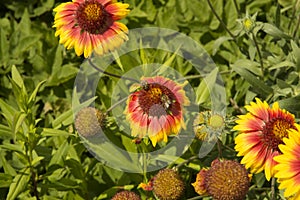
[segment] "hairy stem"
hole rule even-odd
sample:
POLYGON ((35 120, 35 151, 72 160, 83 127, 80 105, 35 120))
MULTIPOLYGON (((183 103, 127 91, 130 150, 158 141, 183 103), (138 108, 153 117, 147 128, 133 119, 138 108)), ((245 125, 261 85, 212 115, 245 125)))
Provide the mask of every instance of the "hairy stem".
POLYGON ((120 100, 111 106, 111 107, 107 109, 106 113, 110 112, 112 110, 120 104, 127 100, 128 98, 129 97, 124 97, 124 98, 120 100))
POLYGON ((100 72, 108 76, 109 76, 122 79, 127 80, 129 80, 135 82, 139 82, 139 81, 133 78, 122 76, 107 72, 97 67, 91 60, 92 59, 88 59, 89 64, 95 69, 100 72))
POLYGON ((276 200, 275 189, 275 179, 276 178, 272 177, 271 182, 271 200, 276 200))
POLYGON ((240 15, 240 11, 236 0, 233 0, 235 8, 237 12, 239 17, 240 17, 241 13, 240 15))
POLYGON ((178 169, 182 166, 189 163, 190 162, 195 159, 198 159, 198 155, 194 156, 193 156, 181 163, 176 166, 177 170, 178 169))
POLYGON ((211 0, 207 0, 209 6, 213 13, 221 24, 222 24, 223 28, 227 31, 232 38, 235 39, 236 37, 227 27, 223 20, 219 17, 212 5, 210 1, 211 0))

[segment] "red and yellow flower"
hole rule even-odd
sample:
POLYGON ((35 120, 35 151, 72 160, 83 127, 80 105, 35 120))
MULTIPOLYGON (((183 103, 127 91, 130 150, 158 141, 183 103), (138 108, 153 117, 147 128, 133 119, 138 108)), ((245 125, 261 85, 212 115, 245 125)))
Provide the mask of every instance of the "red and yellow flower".
POLYGON ((289 199, 293 199, 295 200, 300 199, 300 130, 300 125, 296 124, 297 130, 292 129, 288 131, 289 133, 289 137, 283 139, 284 144, 280 144, 279 147, 282 153, 281 155, 274 157, 274 160, 278 162, 278 163, 275 167, 276 172, 275 176, 280 184, 278 189, 285 189, 284 196, 289 199))
POLYGON ((283 138, 288 137, 288 129, 296 129, 294 115, 283 109, 280 109, 276 101, 271 108, 267 103, 256 98, 256 103, 251 101, 250 105, 245 106, 248 112, 244 115, 240 115, 238 120, 236 120, 237 125, 233 128, 239 132, 235 140, 236 145, 234 149, 238 152, 238 156, 244 156, 241 161, 247 169, 251 167, 251 173, 258 173, 264 170, 267 181, 275 174, 274 166, 278 163, 273 160, 274 157, 281 154, 281 152, 278 145, 283 144, 283 138))
POLYGON ((126 118, 130 123, 131 135, 135 137, 142 138, 148 136, 154 146, 161 141, 168 142, 168 135, 176 135, 180 132, 181 128, 185 128, 185 124, 183 118, 183 106, 187 106, 190 103, 183 89, 185 84, 179 84, 167 78, 160 76, 154 77, 146 77, 142 78, 142 83, 138 89, 132 93, 130 95, 127 102, 127 106, 125 112, 126 118))
POLYGON ((56 27, 56 31, 55 36, 60 36, 60 43, 64 45, 68 50, 74 47, 75 53, 79 56, 84 54, 84 57, 89 57, 94 49, 97 54, 101 55, 113 50, 121 45, 125 41, 128 39, 127 34, 128 30, 125 25, 116 21, 125 17, 129 13, 128 6, 130 5, 117 2, 114 0, 73 0, 72 2, 62 3, 54 9, 55 15, 54 23, 53 27, 56 27))

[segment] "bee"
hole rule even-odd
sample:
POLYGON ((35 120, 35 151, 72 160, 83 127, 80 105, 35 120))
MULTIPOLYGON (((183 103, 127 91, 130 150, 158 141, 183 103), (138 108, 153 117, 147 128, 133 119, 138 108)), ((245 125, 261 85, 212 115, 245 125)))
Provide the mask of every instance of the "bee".
POLYGON ((170 106, 172 103, 171 99, 167 96, 168 95, 163 94, 161 96, 161 101, 163 104, 164 109, 167 110, 168 110, 170 106))
POLYGON ((147 90, 149 89, 149 85, 147 81, 143 80, 142 79, 141 84, 142 89, 147 90))

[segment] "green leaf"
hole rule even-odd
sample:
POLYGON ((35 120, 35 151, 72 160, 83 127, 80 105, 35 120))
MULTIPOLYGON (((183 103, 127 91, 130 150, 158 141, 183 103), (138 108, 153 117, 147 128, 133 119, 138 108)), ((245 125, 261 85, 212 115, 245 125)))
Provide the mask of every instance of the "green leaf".
POLYGON ((268 34, 276 38, 292 39, 290 38, 292 37, 286 34, 275 26, 271 24, 267 23, 264 23, 262 29, 264 31, 268 34))
POLYGON ((208 74, 201 82, 196 91, 196 103, 198 104, 202 104, 209 101, 210 93, 213 89, 214 86, 216 82, 216 78, 218 73, 218 69, 216 68, 208 74))
POLYGON ((22 53, 29 50, 29 48, 39 41, 41 36, 39 35, 30 35, 28 36, 27 36, 21 39, 18 43, 17 47, 15 47, 16 50, 12 53, 16 53, 18 56, 18 53, 22 53))
POLYGON ((10 139, 14 138, 12 136, 12 132, 10 127, 0 124, 0 138, 5 139, 5 138, 10 139))
POLYGON ((298 112, 300 112, 300 95, 297 96, 278 101, 279 104, 281 108, 285 109, 293 113, 298 112))
POLYGON ((48 11, 49 11, 53 8, 54 4, 55 1, 53 0, 42 0, 44 1, 39 1, 41 2, 41 6, 38 7, 34 9, 34 16, 39 16, 43 14, 48 11))
POLYGON ((33 105, 35 102, 36 96, 38 92, 38 91, 40 88, 46 81, 41 81, 35 88, 31 95, 30 96, 29 101, 28 99, 28 103, 29 107, 33 106, 33 105))
POLYGON ((268 86, 256 76, 254 75, 246 69, 240 66, 234 65, 232 65, 232 69, 247 81, 248 81, 257 92, 264 97, 266 97, 272 93, 273 93, 273 89, 272 88, 268 86))
POLYGON ((32 166, 37 167, 40 162, 40 161, 44 159, 44 157, 40 156, 38 156, 34 158, 31 163, 32 166))
MULTIPOLYGON (((22 78, 15 65, 13 65, 11 71, 12 69, 12 80, 16 83, 19 88, 21 88, 25 89, 24 83, 22 78)), ((25 90, 24 92, 26 92, 25 90)))
POLYGON ((13 119, 12 128, 12 133, 15 140, 16 138, 16 134, 19 130, 23 123, 23 122, 27 116, 26 114, 21 112, 17 112, 14 117, 13 119))
POLYGON ((41 136, 46 137, 56 137, 61 136, 66 137, 70 136, 70 133, 66 131, 57 129, 47 128, 43 128, 43 130, 41 134, 41 136))
POLYGON ((0 188, 7 188, 11 185, 13 178, 14 177, 8 174, 2 173, 0 173, 0 188))
POLYGON ((54 120, 53 119, 52 124, 53 128, 58 128, 62 126, 60 125, 67 125, 72 123, 73 118, 73 114, 72 110, 69 110, 65 112, 59 116, 54 120))
POLYGON ((78 68, 76 67, 72 64, 67 64, 61 67, 56 69, 51 75, 48 81, 47 82, 47 86, 57 86, 75 77, 77 77, 76 76, 78 72, 78 68))
POLYGON ((291 41, 292 53, 295 59, 297 72, 300 72, 300 49, 296 43, 292 40, 291 41))
POLYGON ((15 176, 13 180, 11 186, 10 184, 9 191, 7 197, 7 199, 12 200, 16 199, 21 192, 25 191, 25 189, 26 189, 30 179, 29 172, 30 174, 30 169, 28 168, 26 168, 22 170, 21 169, 20 173, 15 176))
POLYGON ((214 41, 213 46, 213 50, 212 55, 215 55, 219 49, 221 45, 225 42, 229 40, 232 40, 232 37, 226 36, 222 36, 220 37, 214 41))
POLYGON ((258 188, 261 188, 264 184, 266 180, 265 175, 263 172, 261 173, 255 174, 254 177, 255 182, 258 188))
POLYGON ((73 159, 69 159, 65 161, 65 165, 68 166, 72 174, 76 179, 80 179, 83 180, 85 179, 85 175, 82 169, 82 164, 77 161, 78 160, 73 159))
POLYGON ((22 32, 22 35, 30 35, 31 29, 31 22, 29 14, 27 8, 25 8, 25 9, 22 16, 20 23, 18 25, 18 30, 22 32))
POLYGON ((6 159, 2 153, 0 153, 1 163, 2 161, 2 166, 4 170, 5 174, 13 176, 17 176, 15 175, 17 174, 15 170, 6 159))
POLYGON ((124 68, 121 61, 119 56, 117 52, 118 51, 113 51, 115 52, 112 52, 114 59, 114 60, 123 72, 124 72, 124 68))
POLYGON ((6 36, 4 28, 0 27, 0 65, 2 65, 6 66, 9 60, 9 50, 8 52, 9 47, 9 43, 7 39, 7 36, 6 36))
POLYGON ((56 169, 51 175, 47 177, 49 181, 54 182, 56 182, 63 178, 67 173, 67 170, 64 168, 58 168, 60 169, 56 169))
POLYGON ((279 63, 274 65, 275 66, 270 67, 269 69, 270 71, 275 69, 279 69, 285 67, 295 67, 295 64, 289 61, 285 61, 287 60, 284 61, 279 63))
POLYGON ((17 152, 23 154, 23 149, 21 145, 17 144, 4 143, 1 145, 0 146, 2 149, 5 149, 17 152))
POLYGON ((63 166, 63 160, 65 157, 68 151, 69 145, 66 139, 61 146, 60 146, 58 150, 56 150, 54 154, 49 163, 49 167, 50 166, 55 164, 63 166))
POLYGON ((69 110, 65 112, 59 116, 54 120, 53 120, 52 124, 53 128, 58 128, 62 125, 66 126, 71 124, 72 122, 73 124, 73 111, 75 112, 74 113, 78 112, 81 109, 88 106, 92 103, 94 102, 97 97, 94 97, 86 101, 81 104, 80 103, 76 92, 76 88, 75 87, 73 94, 72 104, 73 110, 70 110, 69 110))

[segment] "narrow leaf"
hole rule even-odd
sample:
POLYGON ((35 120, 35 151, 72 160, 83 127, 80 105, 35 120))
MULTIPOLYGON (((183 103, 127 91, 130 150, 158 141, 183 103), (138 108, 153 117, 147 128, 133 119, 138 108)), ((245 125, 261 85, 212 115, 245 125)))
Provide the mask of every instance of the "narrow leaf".
POLYGON ((252 85, 255 90, 261 95, 265 97, 266 97, 272 93, 273 91, 273 89, 272 88, 268 86, 256 76, 255 76, 250 72, 246 69, 242 67, 237 67, 239 66, 232 65, 233 70, 237 73, 252 85))
POLYGON ((21 172, 15 176, 11 185, 10 186, 9 191, 7 197, 7 199, 12 200, 16 199, 21 192, 25 191, 26 188, 29 182, 30 178, 29 174, 30 170, 31 169, 27 168, 22 170, 21 171, 21 172))

